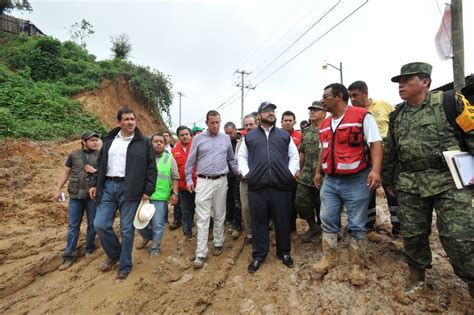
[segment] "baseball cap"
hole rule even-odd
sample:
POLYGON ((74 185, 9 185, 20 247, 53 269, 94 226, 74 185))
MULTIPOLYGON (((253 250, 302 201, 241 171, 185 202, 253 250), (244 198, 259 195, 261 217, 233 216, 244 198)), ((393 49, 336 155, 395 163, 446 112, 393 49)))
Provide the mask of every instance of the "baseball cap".
POLYGON ((308 107, 308 111, 309 110, 313 109, 326 110, 325 106, 319 101, 314 101, 311 106, 308 107))
POLYGON ((93 137, 101 138, 100 137, 100 135, 98 133, 90 131, 83 133, 81 137, 82 140, 88 140, 93 137))
POLYGON ((264 102, 262 102, 258 109, 258 113, 262 112, 264 110, 269 107, 272 107, 273 111, 274 110, 278 107, 270 102, 266 101, 264 102))
POLYGON ((432 69, 432 65, 422 62, 414 62, 403 65, 401 68, 400 73, 400 74, 396 76, 392 77, 391 81, 394 82, 399 82, 401 77, 406 76, 414 75, 416 74, 423 73, 428 75, 431 76, 432 69))

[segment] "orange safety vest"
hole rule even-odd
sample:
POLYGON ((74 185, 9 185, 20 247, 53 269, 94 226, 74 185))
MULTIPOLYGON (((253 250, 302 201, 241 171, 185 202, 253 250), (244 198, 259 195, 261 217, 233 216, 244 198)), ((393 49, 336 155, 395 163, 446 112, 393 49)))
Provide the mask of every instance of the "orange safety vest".
POLYGON ((366 152, 366 146, 363 131, 363 120, 368 111, 362 108, 352 106, 348 106, 347 111, 334 132, 331 127, 331 117, 326 118, 321 127, 319 136, 321 145, 324 150, 322 161, 322 168, 324 172, 329 175, 342 175, 355 174, 367 167, 368 163, 368 158, 366 152))

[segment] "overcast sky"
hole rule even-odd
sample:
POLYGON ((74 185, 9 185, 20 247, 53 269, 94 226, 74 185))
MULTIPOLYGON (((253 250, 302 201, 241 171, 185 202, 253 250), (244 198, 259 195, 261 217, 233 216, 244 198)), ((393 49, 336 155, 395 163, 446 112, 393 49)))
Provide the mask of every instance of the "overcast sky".
MULTIPOLYGON (((369 87, 369 96, 376 99, 384 99, 396 105, 399 101, 397 85, 389 81, 391 77, 398 74, 403 63, 423 61, 433 64, 432 88, 453 81, 451 60, 440 61, 435 48, 434 38, 440 24, 445 1, 437 0, 370 0, 364 6, 365 0, 278 0, 152 1, 65 1, 31 0, 33 13, 14 12, 13 15, 30 20, 45 33, 63 41, 69 38, 66 28, 84 18, 93 25, 95 32, 87 41, 87 49, 100 60, 111 58, 110 37, 124 32, 130 36, 133 49, 131 59, 134 63, 152 67, 171 77, 174 93, 181 91, 186 95, 182 100, 182 123, 190 125, 195 122, 204 127, 205 112, 219 107, 223 122, 234 121, 240 127, 240 93, 235 85, 240 82, 241 76, 233 73, 238 69, 253 73, 245 78, 245 84, 256 86, 255 90, 246 91, 245 114, 255 111, 261 101, 268 100, 276 104, 278 117, 285 109, 294 111, 298 122, 307 118, 307 108, 312 101, 321 99, 324 86, 339 81, 339 71, 332 68, 321 69, 325 60, 337 67, 342 61, 344 82, 346 86, 356 80, 365 80, 369 87), (277 72, 273 72, 313 42, 315 43, 277 72), (360 6, 358 10, 341 23, 341 21, 360 6), (307 30, 316 23, 314 27, 293 44, 307 30), (234 95, 228 103, 220 105, 234 95)), ((474 0, 464 1, 465 75, 474 72, 474 22, 466 14, 474 12, 474 0)), ((178 96, 175 95, 172 111, 173 130, 178 126, 178 96)))

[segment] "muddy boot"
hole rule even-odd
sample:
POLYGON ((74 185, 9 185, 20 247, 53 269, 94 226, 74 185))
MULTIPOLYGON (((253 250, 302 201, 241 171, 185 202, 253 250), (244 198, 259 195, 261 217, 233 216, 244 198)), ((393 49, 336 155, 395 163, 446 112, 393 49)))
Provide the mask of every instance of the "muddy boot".
POLYGON ((409 294, 414 293, 415 293, 423 288, 425 281, 425 269, 420 269, 413 266, 409 265, 409 269, 410 273, 409 275, 407 287, 405 288, 404 292, 409 294))
POLYGON ((468 286, 468 290, 470 295, 473 300, 474 298, 474 284, 469 284, 468 286))
POLYGON ((316 222, 314 218, 312 218, 307 220, 309 227, 308 231, 301 237, 303 243, 307 243, 311 242, 316 239, 320 234, 321 236, 321 229, 319 225, 316 222))
POLYGON ((367 243, 366 239, 360 240, 356 240, 355 238, 351 238, 350 249, 349 248, 351 266, 350 277, 350 283, 357 286, 362 285, 367 281, 367 275, 364 269, 365 263, 365 253, 366 243, 367 243))
POLYGON ((336 250, 337 244, 337 233, 328 233, 322 232, 322 248, 323 256, 321 260, 314 263, 312 267, 315 272, 314 278, 321 279, 330 269, 335 267, 337 259, 337 254, 336 250))

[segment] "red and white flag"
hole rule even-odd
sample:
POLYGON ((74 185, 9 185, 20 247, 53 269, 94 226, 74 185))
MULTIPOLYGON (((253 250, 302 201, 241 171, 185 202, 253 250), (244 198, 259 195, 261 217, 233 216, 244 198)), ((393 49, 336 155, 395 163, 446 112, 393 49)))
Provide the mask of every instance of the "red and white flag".
POLYGON ((445 60, 452 58, 452 21, 451 6, 450 4, 446 4, 445 10, 443 15, 442 20, 437 33, 435 37, 435 44, 438 55, 440 59, 445 60))

